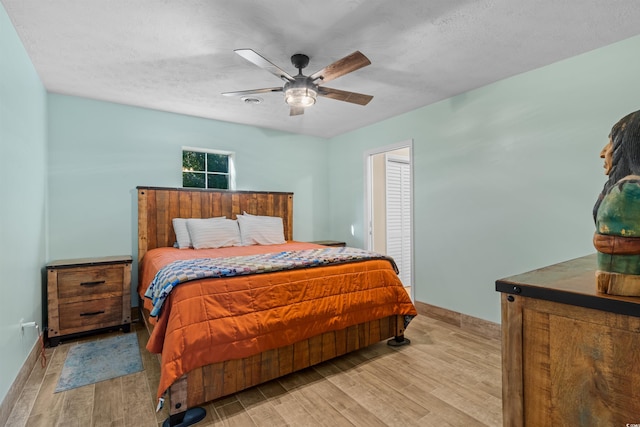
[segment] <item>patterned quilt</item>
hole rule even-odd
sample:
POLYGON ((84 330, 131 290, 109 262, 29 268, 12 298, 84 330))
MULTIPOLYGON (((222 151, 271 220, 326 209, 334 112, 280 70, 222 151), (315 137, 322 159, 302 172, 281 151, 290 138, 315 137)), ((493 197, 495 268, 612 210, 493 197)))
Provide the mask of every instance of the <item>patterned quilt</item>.
POLYGON ((173 288, 184 282, 206 278, 225 277, 274 272, 278 271, 322 266, 375 259, 386 259, 390 261, 396 273, 398 273, 397 266, 392 258, 376 253, 356 248, 346 247, 338 248, 321 248, 313 249, 221 258, 205 258, 175 261, 159 270, 146 292, 144 297, 151 298, 153 306, 150 315, 157 317, 165 300, 173 288))

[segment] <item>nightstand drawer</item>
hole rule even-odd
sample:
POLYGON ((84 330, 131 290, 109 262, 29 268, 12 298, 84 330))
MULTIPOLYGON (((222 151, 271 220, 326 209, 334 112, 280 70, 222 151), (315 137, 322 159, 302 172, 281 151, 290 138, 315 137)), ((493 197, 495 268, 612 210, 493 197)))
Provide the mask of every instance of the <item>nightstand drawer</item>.
POLYGON ((101 327, 98 325, 108 325, 122 323, 122 297, 109 298, 84 302, 78 302, 60 305, 60 316, 59 321, 60 325, 60 329, 71 329, 83 327, 101 327))
POLYGON ((84 301, 94 299, 98 299, 110 296, 121 296, 124 273, 124 266, 91 266, 93 267, 76 268, 58 271, 58 297, 62 300, 80 298, 84 301))

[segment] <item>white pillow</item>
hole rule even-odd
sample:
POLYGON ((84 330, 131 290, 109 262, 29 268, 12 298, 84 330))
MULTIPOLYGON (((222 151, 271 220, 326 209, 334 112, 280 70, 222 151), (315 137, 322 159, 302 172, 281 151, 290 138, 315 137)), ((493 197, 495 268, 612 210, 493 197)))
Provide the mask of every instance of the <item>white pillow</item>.
POLYGON ((187 226, 194 249, 218 248, 232 246, 239 246, 241 242, 239 230, 237 221, 228 219, 187 219, 187 226))
MULTIPOLYGON (((176 236, 177 246, 180 249, 190 248, 193 247, 187 226, 187 218, 173 218, 172 221, 174 232, 176 236)), ((224 217, 220 217, 210 218, 211 219, 224 219, 227 217, 223 216, 224 217)))
POLYGON ((192 247, 191 241, 187 227, 186 223, 188 219, 182 218, 173 218, 172 222, 174 230, 176 236, 177 246, 179 249, 183 249, 192 247))
POLYGON ((237 219, 240 230, 241 241, 243 246, 258 244, 261 245, 280 244, 285 243, 284 234, 283 222, 281 217, 260 216, 250 215, 246 214, 244 215, 237 215, 237 219))

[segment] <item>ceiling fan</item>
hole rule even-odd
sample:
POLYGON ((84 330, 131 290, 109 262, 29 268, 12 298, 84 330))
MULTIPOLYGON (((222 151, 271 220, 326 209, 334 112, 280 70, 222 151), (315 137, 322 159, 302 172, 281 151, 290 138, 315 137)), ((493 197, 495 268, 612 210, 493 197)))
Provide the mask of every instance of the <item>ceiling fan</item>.
POLYGON ((371 100, 373 96, 325 87, 322 84, 364 67, 371 64, 370 60, 363 54, 357 51, 343 58, 308 76, 303 75, 302 70, 309 64, 309 56, 300 53, 292 55, 291 60, 294 67, 298 69, 298 74, 294 77, 251 49, 238 49, 233 51, 245 59, 273 74, 285 82, 284 87, 275 87, 222 93, 226 96, 243 96, 262 93, 277 92, 284 92, 285 101, 290 107, 290 116, 304 114, 304 109, 315 104, 317 95, 337 100, 366 106, 371 100))

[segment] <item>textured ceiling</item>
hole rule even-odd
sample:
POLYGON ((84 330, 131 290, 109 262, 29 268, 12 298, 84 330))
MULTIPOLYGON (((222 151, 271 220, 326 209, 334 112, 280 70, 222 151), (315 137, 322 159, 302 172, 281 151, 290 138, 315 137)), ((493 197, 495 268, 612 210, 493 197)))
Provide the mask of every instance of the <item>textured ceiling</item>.
POLYGON ((640 34, 640 6, 637 0, 406 0, 400 1, 378 0, 284 0, 262 1, 195 0, 183 1, 155 0, 1 0, 47 91, 322 137, 330 137, 379 121, 525 71, 539 67, 640 34), (305 53, 312 59, 304 72, 308 75, 359 49, 373 64, 327 83, 327 87, 373 95, 374 99, 366 107, 321 97, 303 116, 290 117, 281 93, 261 93, 262 103, 253 105, 220 94, 224 92, 283 85, 278 79, 232 52, 239 48, 251 48, 291 74, 297 74, 289 60, 293 53, 305 53))

